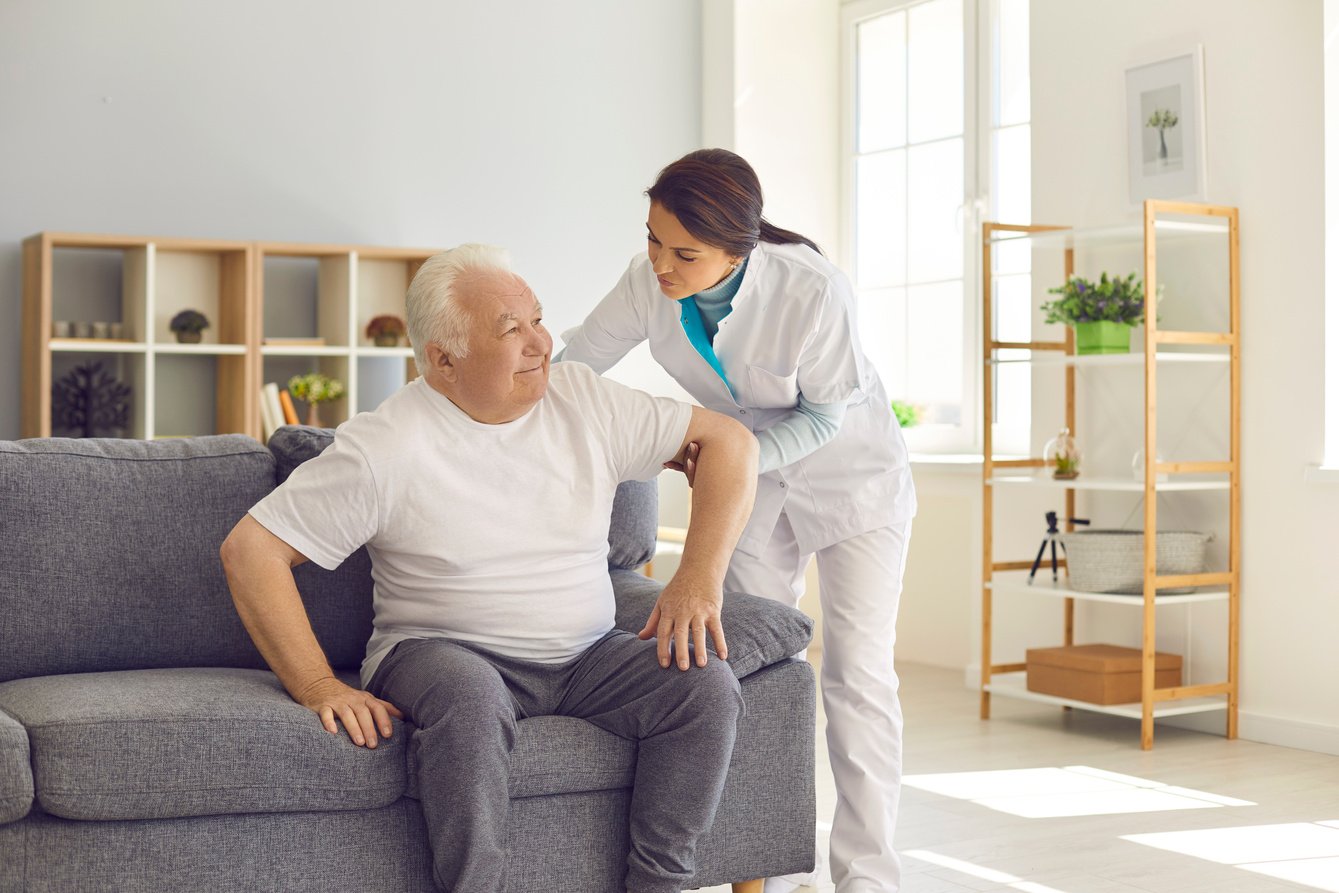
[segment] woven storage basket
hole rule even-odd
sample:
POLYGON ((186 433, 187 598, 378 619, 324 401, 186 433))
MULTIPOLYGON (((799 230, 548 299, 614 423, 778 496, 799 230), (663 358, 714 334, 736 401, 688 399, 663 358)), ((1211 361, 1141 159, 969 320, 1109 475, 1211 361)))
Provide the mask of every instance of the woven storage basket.
MULTIPOLYGON (((1142 531, 1120 530, 1089 530, 1065 533, 1059 537, 1066 554, 1069 576, 1069 587, 1079 591, 1130 594, 1143 594, 1143 559, 1144 537, 1142 531)), ((1198 574, 1204 572, 1206 546, 1212 537, 1208 534, 1190 531, 1159 531, 1156 536, 1157 555, 1156 562, 1158 575, 1198 574)), ((1182 593, 1195 591, 1194 587, 1160 589, 1159 593, 1182 593)))

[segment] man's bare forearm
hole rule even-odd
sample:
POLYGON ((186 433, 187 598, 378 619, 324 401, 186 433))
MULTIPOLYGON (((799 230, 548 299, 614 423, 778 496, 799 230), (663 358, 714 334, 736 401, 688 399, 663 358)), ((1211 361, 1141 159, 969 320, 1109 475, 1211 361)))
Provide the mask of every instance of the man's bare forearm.
POLYGON ((226 575, 239 616, 260 653, 291 695, 302 702, 304 692, 316 682, 333 677, 333 672, 313 632, 293 576, 294 557, 302 558, 279 541, 248 515, 231 534, 221 550, 226 575))

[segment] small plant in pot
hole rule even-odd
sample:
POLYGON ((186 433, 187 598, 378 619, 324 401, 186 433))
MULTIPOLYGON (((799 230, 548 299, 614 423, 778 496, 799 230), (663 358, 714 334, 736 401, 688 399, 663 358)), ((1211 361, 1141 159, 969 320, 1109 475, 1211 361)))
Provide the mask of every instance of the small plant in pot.
POLYGON ((201 312, 191 309, 187 309, 179 312, 172 318, 169 324, 170 330, 175 333, 178 343, 200 343, 202 338, 202 331, 210 326, 208 318, 201 312))
POLYGON ((308 409, 307 426, 322 427, 318 408, 321 403, 330 402, 343 396, 345 389, 343 383, 322 373, 310 373, 292 377, 288 383, 288 389, 292 396, 307 403, 308 409))
POLYGON ((891 409, 898 422, 900 427, 904 429, 913 427, 921 421, 922 413, 922 407, 905 401, 893 399, 891 403, 891 409))
POLYGON ((373 317, 367 324, 365 328, 365 334, 377 347, 393 347, 398 346, 400 339, 407 334, 407 327, 405 322, 400 316, 385 314, 373 317))
POLYGON ((1040 309, 1046 313, 1046 323, 1063 323, 1075 329, 1077 354, 1081 355, 1129 353, 1130 327, 1144 322, 1145 300, 1143 285, 1132 272, 1128 277, 1110 278, 1104 271, 1096 283, 1076 276, 1069 279, 1064 285, 1050 289, 1047 293, 1059 295, 1058 299, 1042 304, 1040 309))

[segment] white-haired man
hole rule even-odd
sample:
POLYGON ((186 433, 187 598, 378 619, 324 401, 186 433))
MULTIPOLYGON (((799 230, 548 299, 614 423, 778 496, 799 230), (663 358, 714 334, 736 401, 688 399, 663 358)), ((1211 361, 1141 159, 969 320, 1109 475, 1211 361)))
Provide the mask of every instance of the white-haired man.
POLYGON ((341 425, 331 446, 251 509, 221 548, 238 612, 266 660, 295 700, 314 711, 331 734, 342 724, 355 743, 369 747, 391 734, 390 716, 407 717, 415 726, 417 766, 436 882, 443 890, 480 893, 504 890, 508 759, 518 717, 548 714, 576 715, 638 743, 626 888, 635 893, 678 892, 692 875, 696 841, 712 821, 725 777, 742 700, 729 666, 708 656, 707 637, 727 656, 720 620, 721 587, 728 560, 752 505, 757 444, 747 430, 726 417, 610 383, 582 364, 549 364, 552 345, 535 295, 496 249, 469 244, 433 257, 416 274, 406 300, 419 377, 380 406, 341 425), (696 457, 694 510, 682 561, 639 636, 613 630, 613 594, 606 567, 608 518, 618 482, 653 477, 666 461, 687 463, 696 457), (291 570, 306 559, 332 569, 365 543, 372 560, 375 617, 359 691, 336 679, 311 631, 291 570))

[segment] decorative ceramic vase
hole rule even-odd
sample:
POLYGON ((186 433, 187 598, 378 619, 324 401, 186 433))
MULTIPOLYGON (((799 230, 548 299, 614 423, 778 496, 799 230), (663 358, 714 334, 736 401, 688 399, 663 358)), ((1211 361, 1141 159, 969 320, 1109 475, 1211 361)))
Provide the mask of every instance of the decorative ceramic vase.
POLYGON ((308 404, 308 409, 306 421, 306 425, 313 427, 323 427, 319 414, 319 403, 312 402, 308 404))
POLYGON ((378 334, 373 338, 374 345, 378 347, 394 347, 398 346, 399 340, 399 336, 391 334, 378 334))
POLYGON ((1129 352, 1130 332, 1132 327, 1126 323, 1106 321, 1074 323, 1077 355, 1123 354, 1129 352))
POLYGON ((1043 452, 1045 467, 1051 471, 1051 477, 1058 480, 1071 480, 1079 477, 1080 454, 1074 439, 1067 427, 1059 432, 1056 437, 1046 443, 1043 452))
POLYGON ((202 342, 202 331, 177 331, 176 336, 178 343, 191 344, 197 344, 202 342))

